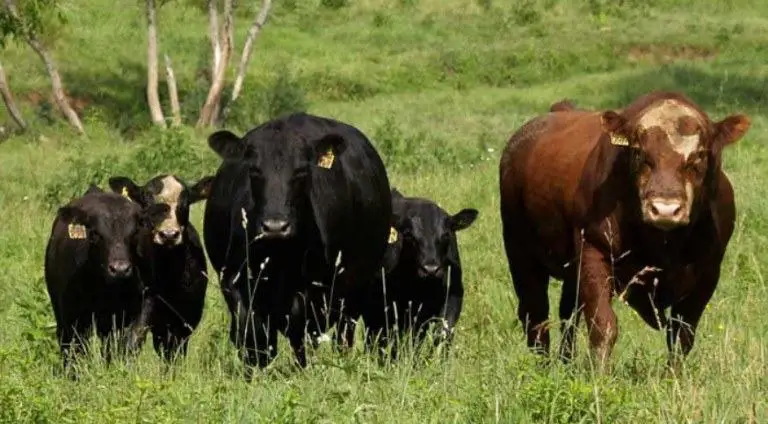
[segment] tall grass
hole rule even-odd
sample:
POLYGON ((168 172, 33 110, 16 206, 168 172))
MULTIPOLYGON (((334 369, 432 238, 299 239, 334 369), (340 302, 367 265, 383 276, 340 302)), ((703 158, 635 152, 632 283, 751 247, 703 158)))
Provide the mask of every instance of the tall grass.
MULTIPOLYGON (((228 339, 229 315, 213 276, 201 325, 192 338, 188 357, 169 371, 149 347, 134 361, 106 366, 95 354, 86 361, 81 380, 74 383, 55 374, 59 361, 50 325, 53 321, 42 275, 43 254, 56 206, 112 175, 123 174, 141 180, 170 171, 191 181, 215 171, 218 161, 205 145, 206 134, 187 127, 162 132, 150 128, 144 97, 144 35, 141 5, 129 4, 114 14, 114 1, 64 2, 68 23, 54 49, 71 93, 89 101, 84 117, 89 135, 79 139, 43 106, 26 101, 32 91, 46 92, 48 83, 37 59, 21 45, 3 51, 3 62, 33 131, 0 144, 0 203, 3 213, 0 246, 0 422, 554 422, 765 422, 768 418, 767 341, 768 197, 764 178, 768 169, 766 93, 768 4, 755 0, 670 1, 530 0, 513 4, 495 0, 340 1, 298 0, 275 2, 275 12, 258 42, 242 98, 230 108, 225 126, 241 133, 274 114, 300 109, 350 122, 370 136, 386 161, 392 183, 405 194, 431 197, 450 211, 473 206, 481 211, 477 223, 458 235, 466 281, 465 306, 449 358, 423 361, 406 353, 398 363, 382 365, 359 346, 348 355, 334 354, 326 343, 309 355, 310 366, 300 373, 292 368, 292 353, 283 337, 277 361, 248 384, 241 378, 242 365, 228 339), (611 374, 596 375, 587 360, 583 328, 579 330, 575 363, 541 366, 526 349, 501 243, 497 172, 499 152, 514 129, 564 96, 585 107, 620 107, 635 96, 655 88, 684 90, 716 119, 741 110, 754 119, 748 136, 725 151, 725 168, 736 190, 737 226, 723 266, 721 282, 701 322, 698 340, 681 376, 667 374, 664 335, 650 329, 626 307, 617 303, 620 331, 611 374)), ((174 60, 186 122, 194 122, 206 88, 198 75, 208 64, 204 12, 195 1, 168 2, 160 11, 160 45, 174 60)), ((237 41, 241 46, 249 13, 238 11, 237 41)), ((192 208, 192 223, 202 229, 202 204, 192 208)), ((550 300, 556 306, 560 284, 553 281, 550 300)))

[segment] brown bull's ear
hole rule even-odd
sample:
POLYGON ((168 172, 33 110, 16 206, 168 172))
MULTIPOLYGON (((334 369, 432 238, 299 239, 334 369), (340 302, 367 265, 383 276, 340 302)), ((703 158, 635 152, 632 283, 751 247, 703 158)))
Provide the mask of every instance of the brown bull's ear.
POLYGON ((612 110, 610 110, 603 113, 601 117, 601 123, 603 131, 609 135, 611 144, 618 146, 624 146, 629 147, 630 145, 629 139, 625 133, 624 128, 625 128, 626 120, 623 116, 612 110))
POLYGON ((121 195, 129 199, 143 205, 145 203, 142 188, 137 185, 133 180, 127 177, 119 176, 117 177, 113 177, 109 179, 109 185, 112 191, 121 195))
POLYGON ((208 138, 208 146, 223 159, 229 158, 240 157, 244 154, 246 145, 238 136, 231 132, 226 130, 222 130, 212 133, 208 138))
POLYGON ((723 147, 735 143, 744 136, 751 126, 751 121, 748 116, 741 114, 732 115, 715 124, 717 141, 720 146, 723 147))
POLYGON ((337 161, 337 156, 344 152, 346 145, 346 141, 341 135, 335 134, 328 134, 312 143, 317 166, 327 169, 331 169, 337 161))
POLYGON ((213 176, 206 176, 199 180, 195 185, 191 187, 189 191, 190 195, 190 205, 197 202, 208 198, 210 194, 211 188, 214 178, 213 176))

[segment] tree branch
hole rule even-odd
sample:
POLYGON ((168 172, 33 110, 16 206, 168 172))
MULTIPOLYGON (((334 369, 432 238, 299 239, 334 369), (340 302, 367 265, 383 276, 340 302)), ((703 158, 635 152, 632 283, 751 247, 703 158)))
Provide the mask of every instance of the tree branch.
POLYGON ((209 37, 211 44, 212 52, 211 79, 214 76, 221 60, 221 49, 219 36, 218 17, 216 2, 216 0, 209 0, 207 1, 209 17, 209 37))
POLYGON ((148 35, 147 56, 147 99, 150 110, 151 118, 154 124, 164 128, 166 125, 159 98, 158 87, 159 83, 158 78, 158 60, 157 37, 156 15, 155 0, 146 0, 146 8, 148 35))
POLYGON ((238 98, 244 81, 246 70, 252 54, 254 43, 262 28, 266 22, 271 6, 272 0, 263 0, 262 5, 251 26, 249 29, 240 60, 238 71, 235 81, 231 99, 232 103, 238 98))
POLYGON ((224 0, 224 25, 221 37, 221 58, 213 76, 211 85, 205 103, 201 109, 200 116, 196 125, 197 127, 210 126, 214 124, 217 120, 220 108, 221 99, 225 83, 226 71, 232 48, 229 34, 232 34, 233 16, 232 0, 224 0))
POLYGON ((169 56, 166 53, 164 56, 165 60, 167 84, 173 118, 172 122, 175 127, 181 125, 181 119, 180 106, 177 87, 174 73, 169 56))
MULTIPOLYGON (((28 44, 42 60, 50 77, 54 99, 58 107, 79 134, 85 134, 83 126, 77 114, 72 108, 68 101, 60 74, 54 61, 50 53, 34 33, 28 32, 23 34, 24 39, 28 44)), ((13 0, 5 0, 6 7, 10 14, 17 20, 21 20, 16 6, 13 0)))
POLYGON ((10 115, 17 125, 23 130, 27 130, 27 125, 22 116, 13 98, 12 94, 5 72, 1 63, 0 64, 0 93, 2 96, 3 100, 10 115))

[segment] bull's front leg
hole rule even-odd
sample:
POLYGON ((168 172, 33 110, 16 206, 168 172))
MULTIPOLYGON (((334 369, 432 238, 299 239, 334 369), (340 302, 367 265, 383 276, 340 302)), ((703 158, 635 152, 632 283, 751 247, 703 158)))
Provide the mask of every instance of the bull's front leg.
POLYGON ((598 367, 602 372, 607 367, 609 358, 618 336, 617 318, 611 304, 613 293, 611 268, 607 257, 602 251, 586 241, 581 252, 580 280, 578 284, 580 303, 584 305, 584 315, 587 323, 591 350, 598 362, 598 367))
POLYGON ((307 322, 307 310, 306 293, 296 293, 293 297, 288 321, 286 331, 286 335, 294 352, 296 363, 300 368, 305 368, 307 364, 306 356, 305 341, 307 322))
POLYGON ((667 342, 669 353, 668 365, 674 370, 678 370, 683 359, 689 354, 693 347, 698 324, 703 313, 714 292, 719 280, 720 272, 719 265, 715 267, 710 266, 706 268, 698 267, 699 272, 696 276, 692 270, 685 274, 682 278, 689 279, 697 279, 691 286, 695 289, 686 297, 672 305, 670 321, 667 327, 667 342))

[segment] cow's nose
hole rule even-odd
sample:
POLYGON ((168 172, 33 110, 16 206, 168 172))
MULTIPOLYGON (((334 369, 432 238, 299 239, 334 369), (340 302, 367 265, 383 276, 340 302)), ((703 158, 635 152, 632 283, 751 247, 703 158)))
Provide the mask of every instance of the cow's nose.
POLYGON ((420 267, 422 268, 424 275, 429 276, 440 277, 442 273, 441 272, 441 267, 437 264, 427 264, 420 267))
POLYGON ((126 260, 115 260, 110 262, 108 266, 108 270, 111 276, 116 277, 125 277, 130 276, 132 269, 131 263, 126 260))
POLYGON ((662 198, 654 198, 649 200, 648 209, 648 216, 653 224, 665 228, 664 229, 687 224, 688 220, 682 201, 676 199, 662 198))
POLYGON ((160 239, 164 242, 175 241, 180 235, 180 231, 177 229, 168 229, 166 230, 162 230, 158 232, 160 239))
POLYGON ((270 235, 287 235, 290 231, 290 225, 287 220, 277 219, 267 219, 263 221, 261 225, 263 233, 270 235))

